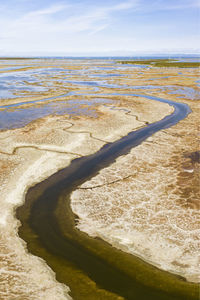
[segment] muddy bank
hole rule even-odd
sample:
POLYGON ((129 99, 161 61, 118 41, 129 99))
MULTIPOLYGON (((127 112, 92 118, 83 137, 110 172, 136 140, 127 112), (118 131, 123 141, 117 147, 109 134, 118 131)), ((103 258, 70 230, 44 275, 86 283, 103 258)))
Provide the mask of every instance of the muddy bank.
MULTIPOLYGON (((8 114, 18 129, 0 131, 0 166, 1 195, 0 202, 2 214, 0 221, 2 281, 0 294, 2 298, 23 299, 67 299, 69 289, 56 281, 54 274, 44 261, 27 253, 26 246, 18 237, 17 230, 19 225, 14 216, 14 209, 23 202, 28 188, 70 164, 73 159, 96 152, 106 143, 115 141, 135 129, 141 128, 171 113, 173 109, 165 104, 159 103, 140 97, 113 95, 107 95, 114 92, 123 94, 124 90, 120 89, 120 85, 130 86, 130 90, 126 87, 126 93, 133 93, 133 86, 139 85, 135 92, 148 95, 157 95, 161 97, 179 101, 184 101, 192 107, 193 112, 197 112, 197 107, 192 98, 196 89, 196 82, 198 74, 196 70, 181 70, 177 69, 171 70, 123 68, 103 62, 77 62, 69 61, 38 60, 26 62, 20 62, 20 64, 34 64, 28 70, 32 75, 23 79, 25 68, 20 70, 22 74, 18 77, 15 69, 16 85, 23 84, 24 89, 15 93, 18 98, 12 99, 1 99, 1 116, 8 114), (80 102, 80 107, 93 112, 90 116, 65 113, 63 109, 71 107, 72 103, 80 102), (38 84, 43 86, 49 90, 45 92, 36 92, 26 90, 26 86, 34 86, 38 84), (37 113, 48 109, 48 105, 55 108, 47 113, 47 117, 39 119, 37 113), (177 85, 181 86, 179 90, 174 88, 175 94, 170 94, 171 90, 163 89, 163 85, 177 85), (88 86, 64 82, 68 79, 72 81, 91 81, 88 86), (26 110, 35 113, 35 118, 24 119, 26 110), (155 86, 150 89, 144 89, 143 85, 148 85, 152 78, 155 86), (102 86, 98 85, 103 72, 104 76, 102 86), (16 117, 20 109, 23 113, 21 119, 16 117), (94 99, 99 98, 103 99, 102 103, 96 103, 94 99), (191 99, 185 98, 192 89, 191 99), (60 108, 64 115, 56 115, 60 108), (92 83, 95 77, 98 87, 92 83), (78 91, 79 95, 70 94, 78 91), (56 96, 54 99, 44 100, 56 96), (189 91, 182 88, 188 87, 189 91), (105 82, 109 84, 106 88, 105 82)), ((175 126, 169 136, 174 135, 174 139, 168 139, 167 130, 166 137, 162 142, 163 146, 152 151, 152 146, 159 145, 161 139, 156 140, 154 145, 154 139, 148 140, 149 147, 139 148, 142 152, 133 153, 131 158, 127 156, 127 161, 138 170, 143 168, 144 172, 137 179, 139 188, 141 179, 146 177, 145 170, 149 172, 154 180, 164 188, 157 193, 162 197, 165 188, 163 181, 169 182, 165 177, 171 175, 178 188, 173 199, 179 199, 178 203, 195 210, 198 204, 196 199, 198 163, 189 157, 198 150, 189 136, 194 137, 190 132, 196 133, 195 127, 198 119, 190 118, 190 126, 187 121, 176 136, 175 126), (158 161, 155 156, 157 152, 164 151, 166 158, 170 163, 174 171, 167 172, 162 174, 160 166, 163 162, 160 155, 158 161), (188 137, 175 152, 171 150, 171 143, 175 145, 180 139, 180 135, 188 137), (137 158, 141 165, 134 164, 133 157, 137 158), (169 157, 166 150, 170 143, 170 150, 169 157), (140 160, 140 154, 145 153, 140 160)), ((94 291, 98 293, 100 299, 114 299, 114 294, 96 288, 95 283, 82 273, 68 264, 69 283, 76 288, 78 281, 84 300, 88 286, 94 291), (70 282, 72 276, 75 280, 70 282)), ((89 217, 90 209, 84 199, 82 207, 77 208, 86 210, 84 217, 80 214, 80 223, 76 223, 90 234, 102 236, 99 229, 106 219, 103 209, 101 216, 96 212, 97 220, 101 223, 95 225, 93 231, 89 230, 86 223, 94 221, 89 217)), ((111 242, 116 238, 116 246, 122 247, 125 252, 130 249, 130 237, 126 231, 128 241, 117 240, 116 233, 111 242)), ((129 180, 132 186, 131 178, 122 178, 118 172, 118 167, 124 172, 123 164, 126 165, 126 157, 124 163, 119 162, 114 173, 113 181, 120 179, 129 180)), ((176 269, 180 270, 192 268, 186 264, 175 261, 176 269)), ((120 203, 113 203, 112 209, 117 216, 121 211, 116 210, 120 203)), ((157 197, 156 185, 151 197, 157 197)), ((113 192, 107 190, 108 199, 113 192)), ((192 281, 197 280, 191 276, 187 278, 192 281)), ((158 223, 157 219, 152 221, 154 225, 158 223)), ((135 187, 139 196, 144 197, 135 187)), ((110 175, 103 174, 108 180, 110 175)), ((10 120, 5 118, 2 124, 10 120)), ((127 172, 131 171, 128 165, 127 172)), ((8 70, 11 76, 12 70, 8 70)), ((111 182, 110 187, 115 184, 111 182)), ((120 196, 120 187, 118 192, 120 196)))
MULTIPOLYGON (((68 288, 61 285, 56 281, 54 273, 49 269, 44 261, 27 253, 25 245, 18 239, 17 230, 19 224, 14 217, 13 213, 13 209, 24 201, 24 197, 28 187, 33 185, 54 173, 58 170, 68 165, 72 159, 95 152, 104 145, 107 141, 111 141, 127 133, 135 127, 144 126, 146 119, 137 121, 135 116, 127 116, 125 111, 113 110, 112 107, 99 107, 98 112, 102 119, 99 127, 99 119, 79 117, 72 120, 67 116, 54 116, 41 119, 31 123, 23 128, 11 130, 3 131, 0 134, 1 182, 1 203, 2 215, 0 225, 1 234, 2 256, 1 265, 3 270, 2 275, 1 295, 5 298, 15 294, 17 298, 22 296, 25 300, 27 294, 32 293, 32 299, 44 298, 47 299, 55 298, 64 299, 67 297, 68 288), (26 283, 27 290, 24 290, 24 283, 26 283)), ((162 109, 164 115, 167 108, 170 114, 171 108, 163 104, 162 109)), ((142 108, 142 101, 145 106, 145 100, 140 99, 142 108)), ((148 117, 149 112, 142 117, 148 117)), ((131 111, 135 107, 129 107, 131 111)))
MULTIPOLYGON (((26 198, 26 202, 24 206, 18 209, 18 215, 23 225, 20 229, 20 234, 28 243, 29 250, 38 255, 42 255, 51 267, 56 271, 58 280, 67 283, 70 281, 67 275, 69 270, 68 264, 72 263, 74 268, 80 270, 82 274, 87 274, 90 279, 86 276, 84 285, 87 285, 87 298, 91 299, 95 297, 100 300, 101 295, 97 289, 96 293, 89 288, 91 279, 95 281, 99 287, 121 296, 127 299, 132 299, 134 294, 143 299, 197 299, 198 289, 197 285, 191 284, 186 282, 182 279, 159 270, 133 256, 129 256, 113 248, 108 244, 92 239, 78 231, 74 227, 74 222, 73 215, 70 209, 69 197, 72 190, 76 189, 78 185, 91 177, 121 154, 126 154, 135 145, 137 145, 150 136, 156 131, 174 124, 186 116, 189 110, 184 104, 176 104, 174 113, 161 121, 131 133, 127 137, 108 145, 93 155, 74 160, 69 168, 64 169, 47 180, 29 190, 26 198), (35 241, 34 234, 37 234, 38 238, 35 241), (25 234, 28 229, 30 234, 25 234), (152 274, 155 276, 150 280, 152 274)), ((77 299, 83 299, 86 295, 81 288, 81 284, 75 287, 74 286, 73 278, 71 277, 70 285, 72 289, 72 295, 77 299)))

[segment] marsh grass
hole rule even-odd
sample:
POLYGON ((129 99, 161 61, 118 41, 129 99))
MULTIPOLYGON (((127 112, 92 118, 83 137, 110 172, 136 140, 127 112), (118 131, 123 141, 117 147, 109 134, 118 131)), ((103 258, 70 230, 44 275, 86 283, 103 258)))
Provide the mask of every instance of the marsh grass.
POLYGON ((144 60, 126 61, 118 61, 118 63, 124 64, 128 64, 145 65, 149 65, 157 67, 171 67, 188 68, 200 67, 200 62, 182 62, 172 59, 155 59, 153 60, 144 60))

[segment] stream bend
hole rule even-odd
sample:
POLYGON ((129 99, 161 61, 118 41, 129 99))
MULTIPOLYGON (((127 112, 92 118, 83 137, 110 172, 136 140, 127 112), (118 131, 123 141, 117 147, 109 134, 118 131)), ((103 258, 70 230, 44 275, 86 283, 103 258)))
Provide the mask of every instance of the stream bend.
MULTIPOLYGON (((17 217, 21 222, 21 226, 19 232, 20 237, 26 241, 28 250, 35 255, 42 257, 55 272, 57 280, 70 286, 73 299, 100 299, 92 292, 86 296, 79 288, 79 282, 72 279, 73 273, 69 274, 69 268, 77 270, 96 283, 98 287, 129 300, 140 299, 151 300, 198 299, 198 286, 192 283, 186 282, 183 278, 158 269, 136 257, 116 249, 106 242, 98 238, 94 239, 76 229, 75 225, 77 216, 74 215, 70 206, 70 194, 81 184, 96 175, 101 169, 106 167, 113 163, 119 155, 124 155, 158 131, 171 127, 187 116, 191 111, 187 105, 151 96, 130 94, 119 94, 117 95, 138 96, 153 100, 167 103, 175 108, 173 113, 159 121, 148 125, 138 130, 131 132, 126 136, 112 143, 107 144, 94 154, 73 160, 69 166, 59 171, 40 183, 29 189, 26 195, 25 202, 22 206, 17 209, 17 217)), ((113 299, 105 296, 103 299, 113 299)))

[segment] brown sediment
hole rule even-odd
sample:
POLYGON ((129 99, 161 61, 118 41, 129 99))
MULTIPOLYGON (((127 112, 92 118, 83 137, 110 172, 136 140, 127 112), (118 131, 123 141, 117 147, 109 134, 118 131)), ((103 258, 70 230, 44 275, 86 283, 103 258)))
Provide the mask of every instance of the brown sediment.
MULTIPOLYGON (((138 141, 152 134, 152 130, 157 130, 163 128, 169 123, 173 124, 178 121, 177 119, 187 115, 188 108, 182 104, 174 104, 177 110, 174 113, 160 122, 134 132, 114 143, 107 145, 95 154, 73 161, 69 168, 64 169, 28 191, 26 204, 18 210, 18 218, 24 222, 19 234, 28 242, 30 252, 40 255, 42 245, 37 243, 32 242, 31 233, 28 237, 24 231, 28 228, 32 228, 34 234, 38 234, 49 253, 54 253, 58 259, 63 257, 79 266, 87 275, 92 273, 91 278, 104 288, 109 285, 108 290, 116 292, 128 299, 133 299, 133 295, 137 294, 138 298, 151 299, 164 299, 169 298, 166 293, 170 295, 170 299, 175 298, 188 299, 188 295, 197 300, 197 285, 184 282, 180 278, 154 268, 138 259, 134 256, 130 256, 130 262, 121 262, 128 256, 123 253, 102 242, 98 244, 97 240, 91 238, 74 229, 74 220, 73 215, 69 207, 69 198, 71 191, 76 189, 78 184, 90 176, 94 176, 95 170, 103 169, 101 163, 105 161, 104 167, 110 163, 121 153, 128 153, 129 146, 137 145, 138 141), (108 261, 113 265, 114 260, 118 266, 113 275, 109 268, 110 264, 104 263, 102 266, 99 259, 101 257, 104 261, 108 261), (97 261, 91 254, 97 250, 98 254, 97 261), (34 203, 29 216, 29 208, 33 200, 34 203), (142 284, 142 294, 141 291, 141 284, 137 285, 135 279, 142 284), (137 269, 137 262, 139 262, 141 268, 137 269), (127 277, 131 273, 131 282, 127 277), (106 275, 102 276, 102 267, 105 274, 106 275), (114 252, 118 257, 114 258, 114 252), (99 251, 95 248, 100 246, 99 251), (55 244, 60 246, 55 248, 55 244), (90 249, 89 254, 86 249, 90 249), (157 295, 155 289, 159 291, 157 295), (55 221, 55 212, 56 214, 56 224, 55 221), (92 243, 94 247, 90 248, 92 243), (35 196, 39 193, 39 197, 35 196), (155 278, 153 274, 157 274, 155 278)), ((68 284, 65 274, 69 272, 64 268, 64 265, 57 262, 58 265, 52 264, 52 260, 47 258, 46 254, 42 252, 42 257, 44 257, 56 272, 59 280, 68 284), (65 270, 64 274, 60 275, 60 265, 65 270)), ((72 296, 79 292, 81 298, 81 291, 74 286, 72 296)), ((120 193, 117 193, 117 203, 121 204, 120 193)), ((120 214, 118 220, 122 218, 124 224, 124 214, 120 214)), ((98 202, 103 199, 106 194, 102 194, 98 202)), ((111 236, 115 238, 115 233, 111 232, 111 236)), ((105 203, 101 210, 103 214, 105 203)), ((106 216, 109 219, 109 209, 106 216)), ((124 238, 128 240, 127 233, 124 238)), ((148 244, 148 239, 144 244, 148 244)), ((144 219, 148 219, 146 215, 144 219)))
MULTIPOLYGON (((0 229, 2 236, 1 242, 7 250, 2 250, 3 266, 6 270, 5 274, 2 274, 3 283, 1 292, 3 293, 6 288, 5 297, 14 294, 25 299, 27 294, 32 293, 31 299, 58 297, 62 299, 66 298, 67 289, 65 289, 54 280, 54 275, 45 267, 44 263, 34 257, 34 261, 26 252, 23 245, 16 234, 18 224, 12 215, 14 207, 23 201, 25 192, 28 186, 32 185, 53 173, 59 169, 67 165, 72 159, 81 155, 85 155, 97 151, 107 141, 111 141, 127 133, 134 128, 141 125, 141 121, 137 121, 135 116, 128 116, 124 110, 111 109, 111 107, 98 107, 101 117, 101 124, 99 127, 99 119, 94 119, 87 117, 77 117, 73 120, 66 116, 51 116, 41 119, 32 122, 23 128, 4 131, 0 132, 0 155, 4 168, 1 168, 1 176, 3 183, 1 186, 1 204, 2 214, 6 216, 0 220, 0 229), (11 250, 11 245, 15 245, 14 255, 13 256, 11 250), (25 283, 28 291, 21 289, 25 283), (41 284, 37 278, 41 278, 45 285, 41 284), (11 274, 15 269, 16 275, 11 274), (31 272, 27 272, 31 265, 31 272), (126 123, 128 118, 129 124, 126 123)), ((163 116, 166 112, 167 105, 161 105, 163 108, 163 116)), ((144 100, 140 99, 141 105, 144 100)), ((143 116, 145 119, 145 111, 143 116)))
MULTIPOLYGON (((25 247, 17 236, 18 223, 13 216, 13 209, 23 201, 27 187, 42 180, 58 170, 68 165, 73 158, 95 152, 106 142, 111 142, 126 134, 130 131, 162 118, 172 112, 172 108, 167 105, 137 97, 105 96, 115 101, 114 106, 94 106, 98 114, 98 119, 92 119, 88 117, 76 117, 70 120, 68 116, 51 116, 37 120, 22 128, 0 132, 0 161, 2 166, 0 170, 1 190, 1 202, 2 216, 5 212, 5 218, 0 219, 0 225, 2 257, 0 261, 2 268, 6 270, 2 277, 2 287, 1 291, 4 298, 15 295, 24 299, 66 299, 68 290, 56 282, 53 274, 47 267, 45 263, 30 255, 25 251, 25 247), (28 290, 23 290, 26 284, 28 290), (18 181, 19 188, 15 185, 18 181), (39 283, 37 276, 41 279, 39 283)), ((196 228, 196 221, 189 222, 193 216, 193 210, 197 211, 197 204, 195 197, 197 190, 197 159, 196 134, 195 125, 197 121, 196 114, 197 107, 195 101, 184 100, 191 106, 196 118, 189 117, 189 121, 183 121, 177 126, 158 134, 133 151, 130 157, 124 157, 119 169, 102 176, 99 184, 99 180, 93 179, 91 189, 95 188, 96 200, 86 207, 86 212, 92 220, 95 216, 95 206, 98 221, 103 221, 100 227, 104 224, 109 225, 108 210, 114 222, 121 217, 123 212, 128 210, 142 199, 147 202, 147 209, 151 197, 160 197, 162 201, 157 201, 156 214, 170 194, 171 199, 167 203, 167 208, 174 212, 179 206, 185 209, 193 209, 190 217, 186 218, 186 222, 182 225, 180 216, 177 223, 180 228, 187 227, 192 230, 196 228), (112 203, 108 208, 107 213, 103 208, 110 196, 114 195, 112 203), (100 199, 102 194, 101 188, 106 188, 107 199, 100 199), (129 203, 129 198, 139 193, 137 197, 129 203), (193 173, 187 171, 191 167, 195 169, 193 173), (126 186, 129 193, 126 196, 126 186), (156 189, 160 184, 161 190, 156 189), (116 190, 113 195, 113 186, 116 190), (141 183, 145 179, 147 183, 141 183)), ((168 70, 155 70, 149 69, 138 75, 138 70, 130 71, 115 71, 128 74, 130 78, 116 79, 109 83, 116 83, 133 85, 137 84, 149 84, 148 80, 159 73, 172 76, 163 83, 163 79, 155 80, 154 84, 177 84, 195 87, 197 71, 181 70, 188 78, 183 78, 177 74, 180 69, 168 70)), ((81 86, 67 85, 56 82, 56 88, 44 93, 39 93, 32 97, 32 92, 29 96, 19 99, 1 100, 1 105, 24 102, 31 106, 30 101, 63 94, 69 91, 82 90, 92 92, 92 88, 81 86)), ((148 217, 148 213, 138 208, 127 221, 128 222, 134 218, 146 219, 153 225, 165 225, 168 218, 165 214, 148 217)), ((117 235, 112 236, 112 229, 109 233, 112 243, 125 251, 129 251, 127 245, 117 239, 117 235)), ((183 101, 182 99, 156 89, 152 94, 165 98, 179 101, 183 101)), ((174 259, 171 263, 182 273, 190 264, 174 259)), ((135 93, 131 89, 126 91, 118 89, 101 88, 96 94, 117 91, 118 92, 135 93)), ((80 217, 79 228, 84 229, 84 224, 88 222, 80 217)), ((141 223, 139 231, 146 231, 148 224, 141 223)), ((95 229, 95 224, 92 234, 107 238, 95 229)), ((180 244, 180 241, 173 239, 168 244, 173 245, 180 244)), ((82 66, 68 66, 72 70, 81 70, 82 66)), ((190 275, 187 280, 196 281, 196 276, 190 275)), ((116 224, 116 230, 121 230, 121 224, 116 224)), ((89 181, 85 186, 86 191, 90 189, 89 181)), ((149 90, 142 90, 142 94, 148 94, 149 90)), ((85 99, 93 99, 93 96, 84 96, 85 99)), ((148 255, 147 248, 144 253, 148 255)), ((72 78, 77 79, 78 75, 72 78)), ((44 81, 44 85, 49 82, 44 81)))
MULTIPOLYGON (((172 128, 163 131, 156 134, 141 145, 133 149, 127 156, 120 158, 111 166, 101 171, 99 175, 87 182, 72 194, 72 209, 79 217, 78 228, 93 236, 99 236, 118 248, 141 257, 161 268, 184 276, 189 281, 199 282, 198 258, 199 214, 199 154, 198 149, 199 145, 198 138, 198 105, 195 101, 183 100, 190 105, 193 111, 188 117, 172 128)), ((170 99, 170 95, 163 93, 159 96, 170 99)))
POLYGON ((199 159, 200 155, 200 151, 193 151, 195 152, 186 153, 182 155, 179 159, 180 163, 178 170, 179 171, 177 175, 177 185, 179 188, 180 200, 186 208, 198 209, 199 211, 200 207, 200 180, 199 173, 200 169, 199 165, 200 161, 199 159))

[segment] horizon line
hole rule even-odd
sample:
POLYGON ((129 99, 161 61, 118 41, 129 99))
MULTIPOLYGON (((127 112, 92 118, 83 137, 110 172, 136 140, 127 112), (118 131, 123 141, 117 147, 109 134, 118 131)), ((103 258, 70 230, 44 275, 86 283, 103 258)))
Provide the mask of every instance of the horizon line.
POLYGON ((102 55, 94 54, 88 55, 90 54, 70 55, 46 55, 0 55, 0 59, 5 58, 55 58, 73 58, 71 57, 78 58, 84 58, 88 57, 89 58, 93 57, 100 58, 106 58, 113 57, 111 58, 118 57, 140 57, 155 56, 160 57, 165 56, 169 57, 174 56, 193 56, 200 57, 200 53, 179 53, 173 52, 175 53, 154 53, 138 54, 120 55, 102 55))

